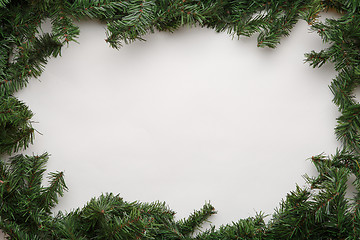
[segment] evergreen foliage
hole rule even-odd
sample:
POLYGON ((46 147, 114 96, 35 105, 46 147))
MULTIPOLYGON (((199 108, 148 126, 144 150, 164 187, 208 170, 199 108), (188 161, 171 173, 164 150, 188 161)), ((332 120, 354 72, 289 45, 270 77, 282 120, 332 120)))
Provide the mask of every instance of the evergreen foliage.
POLYGON ((24 103, 13 97, 4 97, 0 99, 0 154, 5 153, 10 154, 24 148, 33 142, 34 129, 32 128, 30 120, 33 114, 24 103))
POLYGON ((360 83, 360 1, 356 0, 122 0, 0 0, 0 154, 4 155, 0 163, 0 229, 5 232, 8 239, 200 239, 360 239, 360 106, 353 93, 360 83), (5 154, 11 155, 25 148, 34 141, 34 130, 31 125, 32 113, 26 105, 14 97, 14 93, 26 86, 31 79, 40 76, 49 58, 60 56, 62 47, 79 37, 79 29, 73 21, 82 19, 99 20, 107 25, 107 43, 114 48, 142 39, 144 35, 158 31, 174 31, 184 25, 212 28, 217 32, 226 32, 234 37, 258 35, 258 46, 275 48, 282 38, 288 36, 298 20, 305 20, 329 47, 318 52, 313 51, 306 54, 306 60, 312 67, 320 67, 327 62, 333 62, 338 75, 330 84, 330 89, 334 96, 333 101, 341 112, 335 131, 336 137, 343 145, 334 156, 317 155, 311 159, 319 174, 315 177, 305 176, 308 186, 303 188, 298 187, 284 198, 267 224, 264 220, 265 216, 261 214, 197 234, 195 232, 216 210, 208 203, 185 219, 175 221, 174 214, 164 203, 156 202, 152 203, 126 202, 117 195, 105 194, 91 200, 83 207, 68 213, 59 212, 54 216, 51 211, 66 189, 63 172, 50 173, 48 186, 42 186, 48 155, 34 156, 15 155, 6 160, 5 154), (327 19, 323 22, 318 20, 319 13, 333 8, 341 14, 340 19, 327 19), (348 198, 346 194, 348 180, 352 178, 356 191, 348 198), (41 24, 50 19, 52 28, 50 33, 42 33, 41 24))

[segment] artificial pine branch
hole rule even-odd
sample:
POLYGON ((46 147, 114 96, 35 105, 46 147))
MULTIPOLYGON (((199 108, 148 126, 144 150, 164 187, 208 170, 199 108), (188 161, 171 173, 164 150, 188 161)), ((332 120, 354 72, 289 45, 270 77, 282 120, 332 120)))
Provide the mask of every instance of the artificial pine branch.
POLYGON ((107 33, 108 37, 106 40, 112 47, 117 48, 121 46, 121 41, 124 41, 124 43, 128 44, 136 40, 143 40, 142 36, 152 31, 152 24, 154 20, 155 10, 156 10, 154 2, 148 1, 149 2, 139 0, 137 1, 133 1, 124 6, 124 9, 126 12, 125 16, 120 20, 118 20, 108 23, 107 27, 109 32, 107 33))
MULTIPOLYGON (((255 240, 266 239, 266 225, 264 220, 264 216, 260 213, 255 216, 240 220, 231 224, 225 225, 220 226, 218 230, 213 227, 209 230, 206 230, 198 235, 194 239, 208 240, 229 239, 233 240, 238 239, 244 239, 255 240)), ((270 239, 272 238, 267 238, 270 239)))
POLYGON ((57 6, 57 10, 51 16, 52 32, 56 40, 62 43, 62 44, 67 43, 71 41, 76 41, 75 39, 77 38, 80 32, 79 28, 78 27, 74 25, 73 20, 68 16, 70 15, 67 8, 65 8, 63 1, 60 1, 60 4, 57 6))
POLYGON ((0 0, 0 7, 5 7, 7 3, 11 2, 9 1, 11 0, 0 0))
POLYGON ((46 212, 47 211, 50 212, 51 208, 53 208, 58 202, 58 196, 63 196, 63 192, 68 189, 63 178, 64 174, 63 172, 57 172, 55 173, 50 173, 49 176, 50 182, 49 186, 41 189, 40 199, 39 206, 40 207, 44 208, 46 212))
POLYGON ((4 98, 0 98, 0 154, 6 153, 10 154, 17 151, 21 149, 25 149, 29 144, 33 142, 34 132, 35 131, 32 127, 30 120, 32 118, 33 114, 24 103, 20 101, 13 97, 6 97, 4 98))
POLYGON ((179 228, 181 233, 185 236, 189 236, 195 232, 196 230, 200 229, 203 223, 212 215, 216 213, 215 208, 208 203, 204 205, 204 207, 199 211, 195 211, 186 219, 180 220, 179 223, 179 228))
POLYGON ((351 151, 351 149, 353 149, 359 151, 360 143, 360 139, 359 135, 360 129, 360 105, 356 104, 353 104, 344 110, 342 116, 341 116, 336 120, 338 120, 338 124, 335 130, 337 137, 338 140, 342 141, 344 145, 349 147, 351 151))
POLYGON ((44 168, 48 158, 47 153, 40 156, 29 156, 17 155, 9 159, 9 161, 1 161, 0 164, 0 214, 3 226, 2 230, 10 236, 15 236, 10 239, 32 239, 28 236, 40 237, 47 234, 42 232, 45 228, 51 218, 49 211, 40 205, 43 188, 42 186, 32 187, 28 184, 33 184, 37 181, 39 183, 46 168, 44 168))

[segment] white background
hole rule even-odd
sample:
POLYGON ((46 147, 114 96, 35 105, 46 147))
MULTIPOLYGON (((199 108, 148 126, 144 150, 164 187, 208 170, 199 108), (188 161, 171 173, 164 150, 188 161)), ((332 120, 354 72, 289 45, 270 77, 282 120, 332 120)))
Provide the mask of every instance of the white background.
POLYGON ((304 53, 325 48, 317 33, 309 33, 309 26, 303 20, 297 24, 290 37, 284 39, 275 50, 257 48, 256 37, 235 39, 225 33, 216 33, 211 29, 183 28, 173 33, 158 33, 145 36, 146 42, 136 42, 125 46, 118 51, 110 48, 105 42, 105 25, 87 21, 79 23, 81 31, 79 44, 73 43, 63 51, 61 58, 51 59, 39 81, 33 79, 27 88, 20 91, 16 96, 28 104, 34 113, 34 126, 42 135, 37 134, 35 144, 27 150, 27 154, 41 154, 46 151, 51 154, 47 171, 64 171, 69 190, 54 210, 70 211, 85 204, 91 198, 106 192, 119 193, 126 201, 165 201, 177 214, 177 219, 185 217, 209 200, 219 213, 210 219, 213 225, 218 226, 251 216, 260 211, 270 215, 288 192, 295 189, 296 183, 304 187, 303 174, 315 175, 316 171, 308 158, 321 153, 333 154, 339 145, 336 141, 333 130, 338 113, 328 86, 336 74, 330 63, 317 70, 304 63, 304 53))

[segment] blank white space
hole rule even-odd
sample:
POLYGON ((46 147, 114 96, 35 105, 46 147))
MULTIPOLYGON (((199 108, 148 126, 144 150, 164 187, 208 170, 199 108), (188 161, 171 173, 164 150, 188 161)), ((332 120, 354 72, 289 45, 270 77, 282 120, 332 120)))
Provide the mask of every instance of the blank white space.
POLYGON ((106 45, 104 25, 92 22, 80 22, 80 45, 72 43, 63 53, 61 58, 51 59, 39 81, 32 80, 27 88, 16 95, 28 104, 35 114, 34 127, 44 135, 37 134, 35 144, 25 152, 39 154, 48 151, 51 155, 48 165, 48 171, 65 171, 65 179, 69 189, 54 211, 63 210, 68 211, 84 205, 91 198, 106 192, 120 193, 126 201, 164 201, 177 213, 177 218, 184 218, 210 200, 219 214, 211 218, 212 224, 217 226, 251 216, 260 211, 271 214, 288 192, 295 188, 295 184, 304 185, 303 174, 315 175, 315 169, 307 158, 321 153, 332 154, 339 145, 335 139, 333 128, 336 124, 337 110, 331 101, 332 95, 328 87, 336 73, 329 64, 317 70, 304 63, 304 53, 325 48, 316 33, 309 33, 309 26, 303 21, 297 24, 290 37, 284 38, 276 50, 256 48, 256 38, 233 39, 229 35, 202 28, 184 28, 174 33, 158 33, 145 36, 146 42, 135 42, 117 51, 106 45))

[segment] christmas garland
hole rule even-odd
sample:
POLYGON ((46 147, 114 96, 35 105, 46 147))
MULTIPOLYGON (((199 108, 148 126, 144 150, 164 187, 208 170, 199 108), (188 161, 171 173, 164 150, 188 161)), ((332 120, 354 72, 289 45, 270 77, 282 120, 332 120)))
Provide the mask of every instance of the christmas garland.
POLYGON ((360 1, 356 0, 122 0, 0 0, 0 155, 0 228, 9 239, 208 239, 360 239, 360 104, 355 101, 353 91, 360 83, 360 1), (84 18, 97 19, 107 24, 107 42, 113 49, 140 39, 145 35, 156 31, 174 31, 183 25, 194 25, 213 29, 217 32, 226 32, 237 37, 258 34, 258 46, 275 48, 281 38, 288 35, 298 20, 305 20, 330 47, 323 50, 306 54, 306 60, 312 67, 320 67, 327 62, 332 62, 338 74, 331 82, 330 89, 334 96, 333 100, 342 115, 337 120, 335 133, 342 146, 333 156, 318 155, 311 158, 318 172, 317 177, 306 177, 307 187, 298 187, 283 199, 269 222, 265 223, 263 215, 259 214, 219 228, 212 228, 196 235, 194 233, 208 217, 216 212, 209 203, 186 219, 175 221, 174 212, 163 203, 158 202, 150 203, 126 202, 117 195, 105 194, 90 200, 84 207, 65 214, 60 212, 54 217, 51 212, 66 188, 62 172, 50 173, 50 184, 44 188, 42 180, 48 155, 28 156, 16 153, 33 143, 35 130, 31 123, 32 111, 23 103, 12 95, 27 85, 30 79, 40 76, 49 57, 56 57, 60 55, 62 47, 77 39, 80 30, 73 22, 84 18), (327 19, 323 22, 317 20, 319 13, 333 8, 342 15, 339 19, 327 19), (353 183, 356 191, 351 198, 345 198, 347 180, 355 175, 353 183), (47 19, 51 20, 52 29, 50 33, 39 34, 39 26, 47 19))

